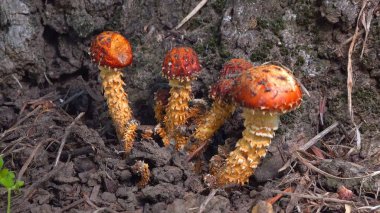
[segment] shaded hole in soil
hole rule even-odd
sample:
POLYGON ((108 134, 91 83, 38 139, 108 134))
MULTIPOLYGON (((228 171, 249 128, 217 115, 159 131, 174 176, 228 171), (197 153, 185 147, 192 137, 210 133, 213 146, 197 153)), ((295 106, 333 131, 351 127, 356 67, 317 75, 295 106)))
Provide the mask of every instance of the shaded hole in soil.
POLYGON ((135 112, 136 112, 135 115, 136 119, 143 125, 154 125, 158 122, 155 121, 155 117, 153 107, 149 104, 148 104, 146 100, 138 100, 135 104, 134 102, 135 112))
POLYGON ((87 83, 89 76, 89 69, 85 68, 86 67, 81 67, 81 68, 74 72, 69 74, 62 74, 58 80, 57 81, 61 82, 72 81, 70 80, 77 78, 75 77, 81 76, 87 83))
POLYGON ((45 26, 44 31, 42 35, 43 37, 47 42, 48 43, 54 46, 56 46, 57 43, 58 45, 58 41, 59 33, 55 31, 55 30, 48 26, 45 26))

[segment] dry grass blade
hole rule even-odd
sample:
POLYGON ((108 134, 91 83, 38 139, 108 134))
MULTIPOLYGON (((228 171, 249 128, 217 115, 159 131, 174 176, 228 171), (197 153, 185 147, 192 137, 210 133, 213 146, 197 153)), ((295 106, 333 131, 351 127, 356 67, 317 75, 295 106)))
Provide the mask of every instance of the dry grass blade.
POLYGON ((352 60, 352 56, 356 41, 359 34, 359 25, 361 17, 363 14, 364 9, 367 3, 367 0, 363 0, 361 9, 359 13, 357 22, 354 35, 353 35, 351 43, 349 49, 348 54, 347 73, 347 81, 348 105, 348 109, 351 120, 354 124, 353 112, 352 107, 352 98, 353 78, 352 60))
POLYGON ((378 0, 376 5, 373 1, 372 4, 372 8, 369 9, 367 13, 362 15, 361 20, 363 26, 365 31, 365 37, 363 43, 362 49, 361 52, 360 59, 364 58, 363 57, 364 52, 368 38, 369 33, 371 24, 374 14, 374 12, 376 8, 379 3, 379 1, 378 0))
POLYGON ((181 27, 196 14, 207 2, 207 0, 202 0, 183 20, 174 28, 177 30, 181 27))

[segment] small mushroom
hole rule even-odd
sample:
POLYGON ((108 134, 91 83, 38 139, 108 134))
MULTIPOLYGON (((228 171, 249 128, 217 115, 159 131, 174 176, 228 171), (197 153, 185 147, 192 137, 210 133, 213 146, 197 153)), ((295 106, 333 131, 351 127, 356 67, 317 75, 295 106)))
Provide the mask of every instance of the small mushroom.
POLYGON ((128 102, 128 97, 123 88, 125 84, 122 79, 123 74, 122 72, 122 68, 129 66, 132 62, 133 55, 131 46, 128 40, 118 32, 106 31, 96 36, 91 44, 90 53, 93 62, 97 63, 100 70, 100 77, 102 81, 102 86, 109 110, 109 112, 115 126, 118 138, 123 142, 126 153, 129 153, 132 148, 135 136, 135 132, 137 128, 137 123, 133 118, 131 109, 128 102))
POLYGON ((140 177, 140 179, 137 184, 138 188, 143 188, 148 184, 150 179, 151 173, 149 169, 149 165, 143 161, 139 160, 132 166, 132 169, 133 173, 138 174, 140 177))
POLYGON ((166 111, 166 115, 164 119, 165 128, 169 138, 175 140, 177 150, 182 149, 188 140, 185 136, 182 136, 178 128, 186 124, 189 117, 189 108, 188 103, 191 98, 191 81, 195 79, 201 70, 197 54, 192 48, 186 47, 175 47, 166 54, 162 68, 162 75, 169 80, 170 90, 170 96, 166 111))
POLYGON ((235 104, 231 96, 231 91, 235 86, 236 82, 235 79, 243 72, 254 66, 250 62, 243 59, 232 59, 225 63, 220 73, 219 79, 212 87, 210 91, 210 95, 214 100, 210 110, 206 114, 199 122, 195 131, 192 137, 197 141, 202 142, 210 139, 215 133, 233 113, 235 110, 235 104))
POLYGON ((260 162, 262 158, 266 155, 267 149, 279 125, 279 116, 295 109, 300 106, 302 99, 302 92, 299 84, 291 72, 281 67, 274 65, 261 65, 263 66, 254 67, 243 73, 237 80, 237 84, 234 88, 233 99, 243 107, 243 113, 245 130, 242 132, 243 137, 237 142, 235 150, 230 153, 226 160, 224 165, 216 175, 217 183, 220 186, 228 184, 245 184, 249 179, 260 162))
POLYGON ((163 88, 156 90, 154 97, 155 103, 154 107, 155 117, 158 123, 159 123, 163 122, 165 114, 165 109, 168 103, 169 95, 169 90, 167 89, 161 89, 163 88))

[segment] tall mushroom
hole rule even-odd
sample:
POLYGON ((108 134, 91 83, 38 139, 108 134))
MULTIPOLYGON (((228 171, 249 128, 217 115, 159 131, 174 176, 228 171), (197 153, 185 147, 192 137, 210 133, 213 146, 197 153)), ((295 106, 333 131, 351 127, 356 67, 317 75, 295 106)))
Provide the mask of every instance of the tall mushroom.
POLYGON ((238 83, 234 89, 234 100, 243 107, 243 113, 245 130, 242 132, 243 137, 237 142, 235 150, 231 152, 225 162, 225 165, 216 173, 217 185, 223 185, 231 183, 241 184, 245 184, 253 173, 255 169, 266 154, 266 150, 274 136, 274 132, 278 129, 280 115, 293 110, 301 105, 302 97, 302 92, 299 84, 291 73, 287 70, 281 67, 274 65, 264 65, 252 68, 245 72, 237 79, 238 83))
POLYGON ((123 142, 126 153, 130 152, 132 148, 135 135, 135 131, 137 128, 137 122, 133 118, 131 109, 128 102, 128 97, 123 88, 125 84, 122 79, 122 69, 131 64, 133 58, 131 45, 127 39, 118 32, 109 31, 105 31, 96 36, 91 44, 90 53, 93 62, 97 63, 100 71, 100 76, 105 97, 107 101, 109 112, 114 124, 119 139, 123 142))
POLYGON ((166 111, 166 115, 164 119, 164 124, 170 139, 173 138, 176 142, 176 148, 181 150, 187 142, 187 138, 181 135, 177 128, 185 125, 189 115, 188 109, 189 109, 188 103, 191 98, 191 81, 195 79, 201 70, 197 54, 191 47, 175 47, 166 54, 162 67, 162 75, 169 80, 170 90, 170 96, 166 111))
POLYGON ((236 83, 235 79, 244 71, 254 66, 250 62, 243 59, 232 59, 223 65, 218 82, 214 84, 210 91, 210 95, 214 100, 210 110, 206 114, 201 120, 198 124, 196 130, 193 135, 193 138, 198 141, 205 141, 211 138, 218 129, 222 126, 226 119, 232 115, 235 110, 235 104, 231 96, 231 91, 235 86, 236 83))

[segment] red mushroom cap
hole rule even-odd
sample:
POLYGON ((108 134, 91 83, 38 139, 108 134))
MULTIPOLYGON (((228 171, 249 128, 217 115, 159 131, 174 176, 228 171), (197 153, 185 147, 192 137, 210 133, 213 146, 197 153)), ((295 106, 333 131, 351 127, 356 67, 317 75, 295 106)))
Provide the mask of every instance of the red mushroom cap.
POLYGON ((238 82, 235 88, 234 93, 235 101, 248 108, 257 109, 270 112, 275 112, 284 113, 292 110, 298 107, 302 100, 302 92, 299 84, 291 72, 281 67, 274 65, 261 65, 263 66, 254 67, 243 73, 237 80, 238 82))
POLYGON ((192 48, 188 47, 178 47, 171 49, 166 55, 162 67, 162 74, 169 80, 173 79, 183 81, 187 81, 196 77, 196 75, 201 71, 201 67, 199 63, 198 57, 196 53, 192 48))
POLYGON ((253 66, 251 62, 244 59, 231 59, 224 64, 222 69, 220 72, 220 78, 223 79, 236 78, 237 74, 238 75, 243 71, 247 70, 253 67, 253 66))
POLYGON ((125 67, 131 64, 133 59, 132 50, 131 46, 128 40, 118 32, 106 31, 101 33, 92 41, 90 50, 91 54, 92 60, 102 66, 113 68, 120 68, 125 67))
POLYGON ((252 63, 244 59, 231 59, 223 65, 218 82, 215 83, 211 88, 210 92, 210 96, 215 99, 217 97, 228 98, 231 96, 231 92, 236 83, 236 78, 243 72, 253 67, 252 63))

